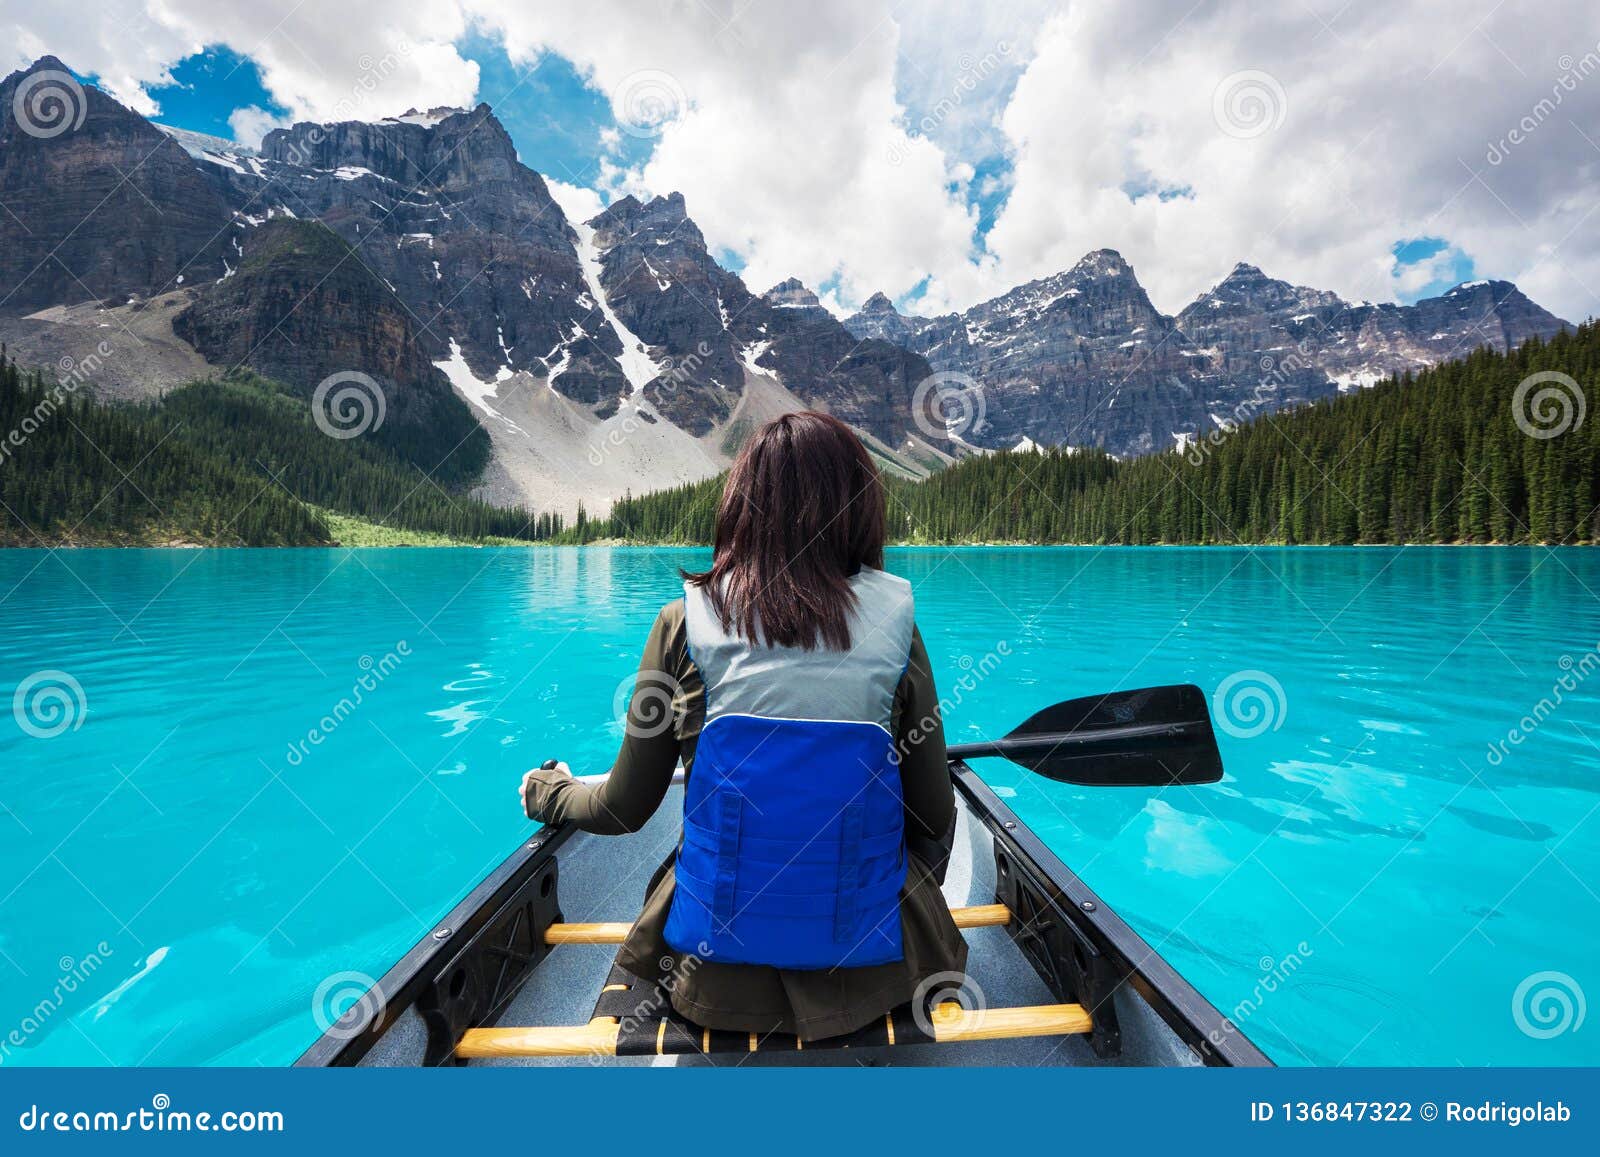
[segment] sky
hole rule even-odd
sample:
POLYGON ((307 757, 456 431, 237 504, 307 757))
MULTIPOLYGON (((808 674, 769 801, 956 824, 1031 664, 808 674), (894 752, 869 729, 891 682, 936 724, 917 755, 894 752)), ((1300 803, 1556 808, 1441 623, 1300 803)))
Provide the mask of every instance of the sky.
POLYGON ((758 290, 797 275, 841 312, 884 290, 905 310, 929 314, 970 306, 1106 247, 1122 252, 1159 309, 1173 314, 1244 260, 1289 281, 1333 290, 1352 300, 1412 301, 1474 278, 1504 278, 1570 321, 1600 312, 1600 11, 1591 0, 1546 0, 1535 7, 1493 0, 1299 0, 1270 5, 1234 0, 998 0, 815 0, 805 5, 750 0, 342 0, 337 4, 268 0, 7 0, 0 24, 0 64, 7 72, 49 52, 129 106, 161 122, 254 144, 268 128, 298 120, 377 119, 415 107, 493 105, 527 164, 558 184, 564 204, 599 205, 624 194, 682 193, 714 252, 758 290))

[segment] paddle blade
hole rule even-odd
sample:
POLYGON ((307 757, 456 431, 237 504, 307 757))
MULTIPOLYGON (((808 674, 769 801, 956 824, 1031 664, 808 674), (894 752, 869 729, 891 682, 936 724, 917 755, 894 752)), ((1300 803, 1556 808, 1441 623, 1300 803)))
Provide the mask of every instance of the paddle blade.
POLYGON ((1195 685, 1175 685, 1097 695, 1058 703, 1037 713, 993 745, 994 751, 1049 779, 1086 786, 1161 786, 1210 784, 1220 780, 1223 770, 1204 693, 1195 685))

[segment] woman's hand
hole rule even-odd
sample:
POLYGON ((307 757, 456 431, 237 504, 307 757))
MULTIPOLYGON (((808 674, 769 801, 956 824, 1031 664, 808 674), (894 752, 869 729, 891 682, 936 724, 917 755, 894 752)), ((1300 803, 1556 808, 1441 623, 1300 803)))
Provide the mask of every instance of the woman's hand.
POLYGON ((525 773, 519 789, 519 794, 524 814, 530 819, 537 819, 532 809, 531 790, 539 771, 553 770, 565 776, 570 777, 571 773, 569 766, 560 760, 546 760, 539 770, 525 773))

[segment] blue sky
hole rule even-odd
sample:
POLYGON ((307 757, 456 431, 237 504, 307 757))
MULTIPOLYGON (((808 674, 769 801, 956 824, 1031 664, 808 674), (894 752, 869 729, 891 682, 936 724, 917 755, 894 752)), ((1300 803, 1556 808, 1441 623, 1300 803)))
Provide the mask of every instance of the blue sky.
POLYGON ((519 65, 511 61, 500 42, 477 34, 456 44, 461 56, 478 64, 480 72, 478 99, 491 105, 512 138, 524 163, 545 175, 575 185, 596 188, 603 158, 629 166, 638 164, 648 156, 650 142, 620 133, 610 151, 602 145, 602 132, 616 128, 608 97, 591 85, 566 59, 548 52, 532 65, 519 65))
POLYGON ((1438 237, 1422 237, 1396 243, 1392 250, 1397 271, 1403 272, 1414 270, 1432 275, 1419 285, 1402 285, 1398 290, 1401 300, 1408 302, 1439 295, 1458 284, 1476 278, 1475 265, 1470 256, 1453 248, 1446 239, 1438 237))
MULTIPOLYGON (((603 155, 627 165, 639 164, 648 153, 648 142, 623 136, 609 153, 601 144, 601 131, 616 127, 607 97, 589 84, 565 58, 547 53, 531 66, 513 64, 500 42, 475 34, 455 45, 463 57, 479 65, 479 100, 490 104, 512 137, 525 164, 569 184, 595 187, 603 155)), ((234 136, 228 118, 238 109, 255 106, 279 116, 287 115, 264 85, 258 67, 248 58, 220 45, 180 60, 171 70, 173 84, 149 88, 149 94, 161 107, 155 120, 177 127, 229 139, 234 136)))
POLYGON ((227 119, 235 109, 254 105, 281 116, 287 111, 277 105, 263 85, 259 70, 251 60, 223 47, 216 47, 181 60, 171 71, 173 84, 150 88, 150 96, 160 104, 160 114, 156 119, 173 126, 228 139, 233 135, 227 119))

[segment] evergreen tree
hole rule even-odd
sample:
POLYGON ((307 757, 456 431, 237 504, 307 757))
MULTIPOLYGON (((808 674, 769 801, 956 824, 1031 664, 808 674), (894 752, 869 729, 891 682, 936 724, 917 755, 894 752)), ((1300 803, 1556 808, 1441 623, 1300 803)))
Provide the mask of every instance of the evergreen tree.
MULTIPOLYGON (((1094 449, 976 454, 919 483, 885 478, 892 538, 906 543, 1059 542, 1098 544, 1199 543, 1591 543, 1600 539, 1600 418, 1592 414, 1557 437, 1533 438, 1519 425, 1512 404, 1518 385, 1534 372, 1557 370, 1576 381, 1587 405, 1600 407, 1600 325, 1593 324, 1502 354, 1483 348, 1463 359, 1286 412, 1267 415, 1185 449, 1123 461, 1094 449)), ((589 520, 585 535, 643 542, 710 542, 721 478, 622 500, 608 520, 589 520)))

